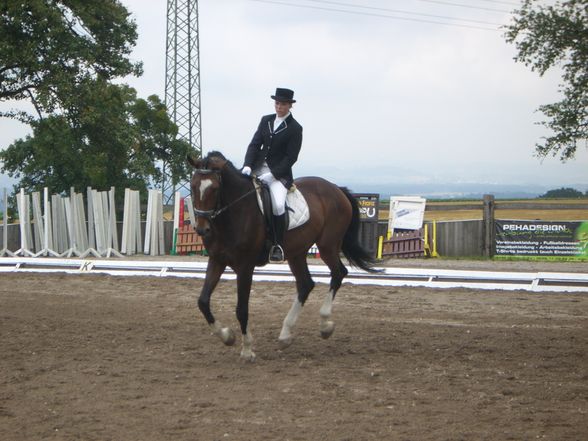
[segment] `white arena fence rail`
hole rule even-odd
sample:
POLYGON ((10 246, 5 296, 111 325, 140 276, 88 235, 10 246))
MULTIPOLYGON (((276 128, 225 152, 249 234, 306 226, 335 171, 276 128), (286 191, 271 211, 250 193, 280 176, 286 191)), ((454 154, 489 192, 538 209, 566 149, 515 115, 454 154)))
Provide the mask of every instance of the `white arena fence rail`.
MULTIPOLYGON (((521 290, 535 292, 567 292, 588 293, 588 274, 582 273, 470 271, 430 269, 399 268, 385 267, 381 273, 374 274, 352 269, 343 282, 360 285, 426 287, 431 288, 465 288, 493 290, 521 290)), ((28 273, 108 274, 114 276, 147 276, 164 277, 205 278, 207 262, 106 260, 15 257, 0 258, 0 273, 28 273)), ((254 274, 254 281, 294 282, 287 264, 269 264, 264 267, 257 268, 254 274)), ((330 283, 329 269, 323 265, 309 265, 309 269, 315 281, 326 284, 330 283)), ((222 277, 225 281, 235 279, 236 275, 228 269, 222 277)))

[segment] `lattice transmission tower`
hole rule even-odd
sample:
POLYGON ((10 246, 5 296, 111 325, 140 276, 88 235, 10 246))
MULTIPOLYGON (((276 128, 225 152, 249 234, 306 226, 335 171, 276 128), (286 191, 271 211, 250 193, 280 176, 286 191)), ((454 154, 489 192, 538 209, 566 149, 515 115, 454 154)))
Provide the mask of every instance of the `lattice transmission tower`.
MULTIPOLYGON (((202 150, 201 117, 200 82, 198 7, 198 0, 168 0, 167 5, 166 73, 165 86, 165 102, 171 119, 178 127, 178 136, 188 142, 201 156, 202 150)), ((167 165, 163 163, 163 176, 162 191, 167 203, 173 198, 173 194, 177 189, 173 186, 167 165)), ((188 189, 187 182, 179 183, 180 188, 188 189)))

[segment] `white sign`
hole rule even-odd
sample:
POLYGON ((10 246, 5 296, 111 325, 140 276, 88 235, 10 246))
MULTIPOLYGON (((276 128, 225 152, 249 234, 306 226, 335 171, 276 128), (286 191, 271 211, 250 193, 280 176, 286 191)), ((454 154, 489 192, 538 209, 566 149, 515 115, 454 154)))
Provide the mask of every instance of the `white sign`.
POLYGON ((403 229, 416 230, 422 228, 426 203, 426 199, 419 197, 404 196, 402 197, 391 197, 390 202, 388 229, 391 232, 397 229, 403 229))

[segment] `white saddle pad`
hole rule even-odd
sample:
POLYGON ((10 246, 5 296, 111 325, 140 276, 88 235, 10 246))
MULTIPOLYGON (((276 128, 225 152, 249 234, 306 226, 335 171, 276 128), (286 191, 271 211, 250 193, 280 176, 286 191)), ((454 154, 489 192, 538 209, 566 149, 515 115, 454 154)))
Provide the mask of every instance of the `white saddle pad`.
MULTIPOLYGON (((288 231, 302 225, 309 220, 310 216, 308 204, 300 191, 293 185, 294 190, 289 190, 286 199, 286 209, 288 213, 289 222, 288 227, 288 231)), ((258 205, 262 213, 264 212, 263 206, 260 194, 260 190, 258 187, 257 195, 258 205)))

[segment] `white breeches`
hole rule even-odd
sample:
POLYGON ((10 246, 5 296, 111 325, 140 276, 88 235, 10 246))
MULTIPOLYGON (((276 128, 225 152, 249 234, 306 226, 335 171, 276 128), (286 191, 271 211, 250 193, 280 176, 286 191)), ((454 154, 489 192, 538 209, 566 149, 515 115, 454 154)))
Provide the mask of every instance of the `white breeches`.
MULTIPOLYGON (((286 198, 288 191, 281 181, 277 180, 272 174, 268 177, 264 178, 264 182, 268 185, 270 192, 272 204, 272 211, 275 216, 283 215, 285 212, 285 206, 286 198)), ((264 164, 260 169, 256 171, 256 175, 260 176, 266 173, 271 173, 271 172, 268 166, 264 164)))
POLYGON ((269 186, 272 202, 272 208, 273 214, 277 216, 285 214, 285 205, 287 193, 287 190, 283 184, 278 180, 274 179, 272 183, 269 184, 269 186))

